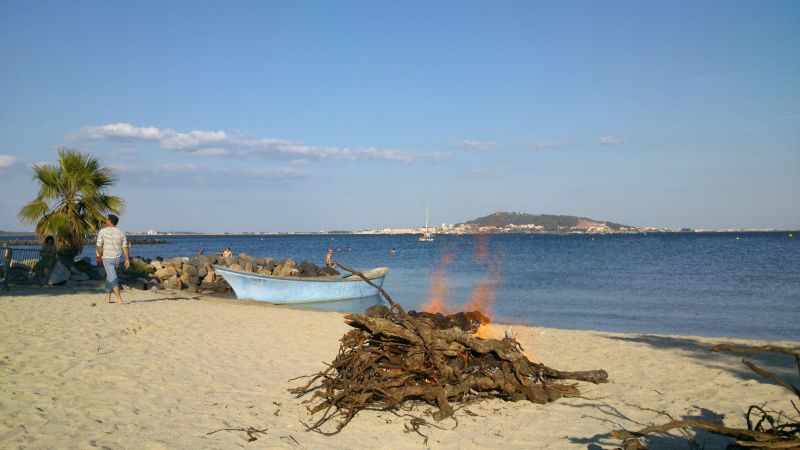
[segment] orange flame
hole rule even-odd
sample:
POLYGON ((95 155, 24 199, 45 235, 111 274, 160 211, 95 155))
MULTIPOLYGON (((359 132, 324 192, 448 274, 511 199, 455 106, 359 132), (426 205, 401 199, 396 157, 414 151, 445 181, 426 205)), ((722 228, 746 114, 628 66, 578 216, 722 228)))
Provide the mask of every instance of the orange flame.
POLYGON ((467 301, 465 309, 468 311, 479 311, 491 319, 492 316, 491 312, 494 301, 496 295, 496 291, 499 286, 502 279, 499 269, 492 263, 483 279, 476 285, 467 301))
MULTIPOLYGON (((502 280, 498 259, 490 256, 489 251, 489 240, 488 235, 475 235, 475 247, 473 257, 476 262, 487 265, 486 273, 479 283, 474 287, 469 297, 461 310, 466 311, 478 311, 487 317, 491 319, 492 308, 498 288, 502 280)), ((448 300, 447 278, 444 271, 453 259, 452 253, 444 253, 439 266, 430 274, 431 286, 428 302, 419 309, 433 313, 452 314, 457 310, 448 300)), ((481 324, 475 336, 484 337, 488 331, 486 324, 481 324)))
MULTIPOLYGON (((492 318, 492 308, 496 294, 496 291, 502 280, 498 259, 489 257, 488 244, 488 236, 484 235, 476 235, 474 258, 477 262, 485 262, 487 265, 487 271, 481 281, 476 285, 467 301, 466 308, 467 311, 480 311, 486 316, 492 318)), ((479 333, 485 327, 481 326, 479 333)))
POLYGON ((476 338, 483 339, 487 339, 489 336, 489 328, 488 324, 481 324, 478 329, 475 333, 474 335, 476 338))
POLYGON ((449 253, 444 253, 442 257, 439 267, 431 273, 430 277, 431 283, 429 298, 428 302, 419 309, 432 313, 453 314, 453 309, 447 300, 449 293, 447 286, 447 278, 443 270, 453 261, 453 255, 449 253))

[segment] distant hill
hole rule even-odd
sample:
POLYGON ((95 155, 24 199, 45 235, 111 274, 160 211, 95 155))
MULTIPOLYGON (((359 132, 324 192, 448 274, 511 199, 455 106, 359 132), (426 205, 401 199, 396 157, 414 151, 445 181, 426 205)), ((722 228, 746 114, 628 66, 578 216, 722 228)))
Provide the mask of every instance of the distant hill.
POLYGON ((563 215, 549 215, 545 214, 537 215, 515 212, 497 212, 486 216, 474 219, 464 223, 463 225, 475 227, 486 227, 539 226, 543 227, 543 231, 556 231, 568 229, 585 229, 604 226, 612 230, 618 230, 622 228, 635 228, 629 226, 606 221, 601 221, 583 217, 563 215))

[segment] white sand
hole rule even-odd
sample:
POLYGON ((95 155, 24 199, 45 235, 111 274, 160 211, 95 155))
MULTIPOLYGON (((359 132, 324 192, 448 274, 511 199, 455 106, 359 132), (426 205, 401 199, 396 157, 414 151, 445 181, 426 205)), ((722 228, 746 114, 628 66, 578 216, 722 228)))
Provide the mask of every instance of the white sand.
MULTIPOLYGON (((339 313, 299 310, 261 304, 203 298, 185 293, 125 291, 129 305, 104 304, 100 292, 85 290, 16 288, 0 295, 0 448, 367 448, 426 448, 420 435, 403 432, 408 419, 386 412, 362 411, 340 434, 329 437, 306 431, 300 421, 312 421, 303 402, 286 391, 301 382, 288 379, 317 372, 336 356, 341 335, 348 330, 339 313), (241 426, 268 430, 248 444, 245 432, 214 430, 241 426)), ((664 411, 677 419, 722 417, 727 426, 744 427, 743 413, 749 405, 768 403, 772 408, 792 411, 789 391, 761 379, 742 364, 738 355, 710 353, 704 347, 728 340, 576 331, 514 326, 518 338, 530 357, 560 370, 607 369, 611 382, 603 385, 579 384, 585 398, 562 399, 548 405, 492 400, 466 406, 456 411, 457 422, 447 419, 421 431, 429 436, 427 448, 612 448, 620 443, 607 436, 616 428, 636 429, 668 420, 654 411, 664 411)), ((796 370, 790 358, 756 356, 752 359, 767 369, 790 374, 796 370)), ((688 448, 678 435, 649 438, 651 448, 688 448)), ((706 449, 723 448, 728 440, 702 432, 697 436, 706 449)), ((428 405, 419 405, 411 412, 430 420, 428 405)), ((491 331, 498 336, 504 327, 495 326, 491 331)), ((757 346, 764 342, 735 341, 757 346)))

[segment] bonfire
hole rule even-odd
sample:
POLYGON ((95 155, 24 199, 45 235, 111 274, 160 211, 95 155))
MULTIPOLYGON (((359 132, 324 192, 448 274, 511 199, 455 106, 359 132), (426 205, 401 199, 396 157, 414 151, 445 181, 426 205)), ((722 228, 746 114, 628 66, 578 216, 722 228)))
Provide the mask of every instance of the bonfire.
MULTIPOLYGON (((309 377, 308 383, 289 390, 299 397, 314 392, 309 402, 320 401, 309 408, 312 415, 322 413, 314 422, 306 425, 310 429, 330 436, 339 432, 363 409, 397 410, 411 407, 421 402, 435 407, 432 417, 436 422, 454 415, 452 402, 469 402, 489 398, 498 398, 511 401, 525 400, 543 404, 565 397, 574 397, 580 394, 576 383, 565 383, 564 379, 599 383, 608 382, 605 370, 565 372, 532 362, 524 355, 522 346, 510 335, 500 339, 483 339, 476 336, 477 332, 488 323, 488 318, 479 311, 464 312, 450 315, 413 311, 407 312, 376 285, 391 307, 375 306, 360 314, 347 314, 344 319, 353 328, 342 337, 338 355, 326 369, 309 377), (328 425, 334 419, 336 425, 328 425)), ((418 417, 411 421, 415 431, 425 420, 418 417)), ((339 267, 361 276, 357 271, 339 263, 339 267)))

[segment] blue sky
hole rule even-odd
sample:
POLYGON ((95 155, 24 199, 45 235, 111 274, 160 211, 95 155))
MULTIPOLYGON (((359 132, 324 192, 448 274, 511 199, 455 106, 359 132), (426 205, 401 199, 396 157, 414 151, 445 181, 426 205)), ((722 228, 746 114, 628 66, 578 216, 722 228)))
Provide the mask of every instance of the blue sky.
POLYGON ((0 12, 0 230, 31 229, 16 220, 18 208, 37 195, 30 164, 54 162, 59 145, 92 153, 117 170, 119 181, 112 192, 127 200, 121 226, 126 230, 261 231, 306 231, 421 226, 428 205, 432 223, 457 223, 497 211, 578 215, 640 226, 800 228, 800 1, 432 2, 30 2, 2 0, 0 12))

